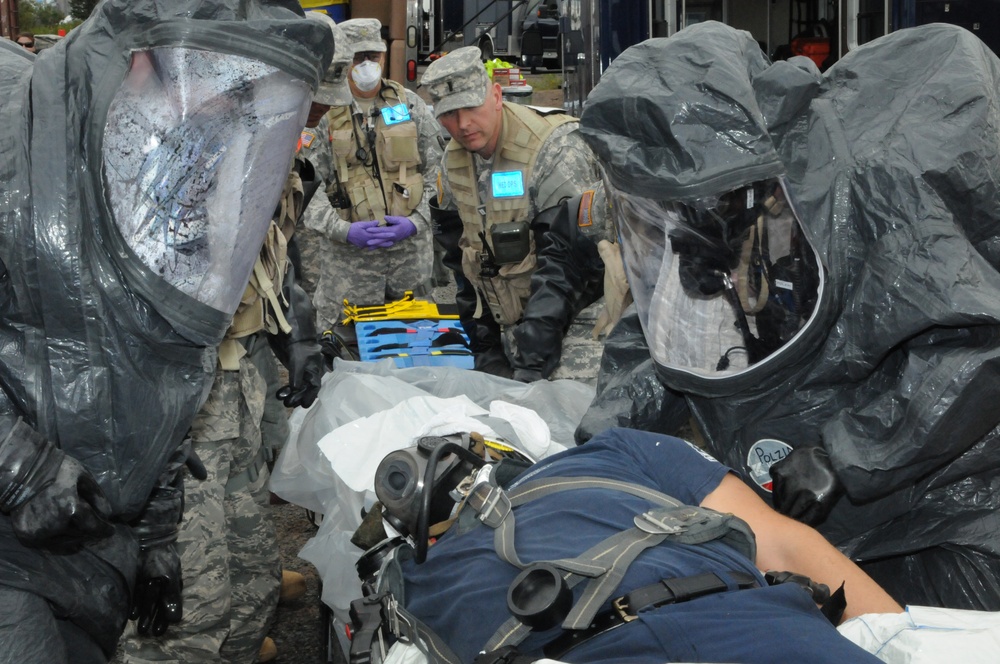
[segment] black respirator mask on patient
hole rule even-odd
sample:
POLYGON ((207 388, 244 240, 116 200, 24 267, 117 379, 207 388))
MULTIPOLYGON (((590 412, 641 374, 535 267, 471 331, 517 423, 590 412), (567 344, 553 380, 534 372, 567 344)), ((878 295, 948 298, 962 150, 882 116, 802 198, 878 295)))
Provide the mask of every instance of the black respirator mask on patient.
POLYGON ((423 562, 429 538, 447 529, 459 506, 473 486, 481 469, 489 465, 496 481, 503 486, 533 463, 524 454, 506 443, 487 439, 477 433, 462 433, 445 436, 432 436, 419 439, 416 446, 394 451, 385 456, 377 469, 374 482, 376 495, 382 507, 381 515, 385 522, 404 537, 413 539, 416 562, 423 562))

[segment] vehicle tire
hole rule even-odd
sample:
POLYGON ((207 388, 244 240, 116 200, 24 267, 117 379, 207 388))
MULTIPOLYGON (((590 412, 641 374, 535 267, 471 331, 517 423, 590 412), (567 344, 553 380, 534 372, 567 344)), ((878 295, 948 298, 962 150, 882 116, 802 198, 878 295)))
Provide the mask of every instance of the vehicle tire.
POLYGON ((479 41, 479 46, 481 53, 481 57, 484 62, 494 59, 494 51, 492 41, 488 38, 484 38, 479 41))

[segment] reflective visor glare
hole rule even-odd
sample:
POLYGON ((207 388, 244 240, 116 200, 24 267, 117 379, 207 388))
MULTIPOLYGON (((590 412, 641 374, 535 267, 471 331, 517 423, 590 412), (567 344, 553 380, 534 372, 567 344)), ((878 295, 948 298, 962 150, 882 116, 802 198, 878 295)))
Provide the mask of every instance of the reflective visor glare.
POLYGON ((653 357, 663 367, 710 377, 732 376, 774 357, 793 342, 817 310, 823 276, 819 257, 809 244, 780 178, 750 184, 717 197, 688 202, 658 201, 615 192, 614 208, 622 239, 623 255, 631 289, 653 357))
POLYGON ((130 69, 108 111, 103 142, 103 172, 107 200, 120 235, 144 265, 180 291, 225 313, 235 311, 290 167, 296 141, 308 111, 310 92, 306 84, 271 66, 238 56, 180 48, 162 48, 133 53, 130 69))

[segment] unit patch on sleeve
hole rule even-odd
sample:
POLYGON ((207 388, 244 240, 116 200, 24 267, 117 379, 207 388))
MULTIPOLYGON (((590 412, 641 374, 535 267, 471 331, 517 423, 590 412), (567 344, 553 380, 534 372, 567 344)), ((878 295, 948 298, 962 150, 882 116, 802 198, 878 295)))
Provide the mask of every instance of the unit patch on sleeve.
POLYGON ((595 193, 595 190, 588 190, 582 193, 578 214, 578 227, 590 227, 593 223, 591 209, 595 193))

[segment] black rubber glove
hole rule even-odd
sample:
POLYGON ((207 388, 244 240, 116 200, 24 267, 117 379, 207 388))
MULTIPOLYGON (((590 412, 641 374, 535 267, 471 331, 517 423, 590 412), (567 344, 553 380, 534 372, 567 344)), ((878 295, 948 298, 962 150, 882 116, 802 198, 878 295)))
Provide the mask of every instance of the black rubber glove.
POLYGON ((108 519, 110 505, 92 474, 78 461, 57 448, 19 418, 0 445, 0 511, 10 515, 15 533, 22 544, 64 551, 76 550, 86 542, 107 537, 114 531, 108 519))
POLYGON ((315 401, 322 383, 322 378, 326 370, 326 365, 315 327, 315 314, 308 295, 297 283, 294 267, 289 265, 284 276, 282 291, 283 300, 287 305, 285 315, 291 330, 268 336, 269 343, 276 356, 288 370, 289 384, 279 389, 276 394, 286 407, 302 406, 308 408, 315 401))
POLYGON ((178 524, 183 508, 183 489, 178 487, 162 487, 154 489, 141 517, 133 529, 140 545, 140 555, 130 619, 137 621, 137 632, 142 635, 161 636, 170 624, 180 622, 182 616, 181 603, 182 580, 180 558, 176 546, 178 524))
POLYGON ((513 370, 503 350, 501 344, 476 351, 474 347, 474 370, 490 374, 509 379, 513 377, 513 370))
POLYGON ((503 329, 502 334, 502 338, 504 353, 512 367, 511 377, 515 380, 526 383, 535 382, 544 378, 542 371, 537 369, 517 366, 511 358, 519 358, 518 345, 518 325, 512 325, 503 329))
POLYGON ((770 475, 773 482, 773 503, 776 510, 786 515, 809 525, 815 526, 824 522, 837 502, 844 493, 844 489, 833 468, 826 450, 820 447, 804 447, 792 450, 787 457, 771 466, 770 475))
POLYGON ((131 526, 140 546, 140 554, 130 618, 137 621, 137 632, 142 635, 161 636, 169 625, 180 622, 182 615, 182 582, 180 557, 176 547, 178 531, 184 508, 183 475, 182 471, 185 466, 197 480, 207 479, 206 469, 191 447, 191 441, 187 438, 171 457, 159 478, 142 513, 131 526))
POLYGON ((276 394, 286 407, 295 407, 300 406, 308 408, 314 403, 322 384, 322 378, 326 370, 326 365, 320 345, 312 340, 290 344, 286 347, 287 357, 286 366, 289 376, 289 384, 279 389, 276 394))
POLYGON ((513 370, 513 379, 524 383, 532 383, 543 379, 542 372, 529 369, 517 368, 513 370))

